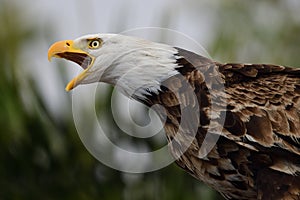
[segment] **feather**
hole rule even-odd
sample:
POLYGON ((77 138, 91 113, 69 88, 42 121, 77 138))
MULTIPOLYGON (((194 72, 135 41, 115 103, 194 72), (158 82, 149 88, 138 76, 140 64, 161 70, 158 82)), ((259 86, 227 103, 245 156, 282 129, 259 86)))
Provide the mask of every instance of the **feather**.
POLYGON ((185 145, 184 137, 177 141, 175 147, 172 142, 180 128, 180 109, 194 109, 195 101, 191 98, 190 91, 185 88, 183 83, 187 81, 195 94, 199 105, 200 120, 198 121, 196 116, 191 115, 189 119, 192 123, 198 123, 194 143, 177 159, 177 164, 197 178, 214 188, 229 199, 300 199, 300 193, 300 138, 300 112, 299 108, 300 86, 300 69, 272 65, 254 64, 221 64, 185 50, 177 48, 180 59, 177 59, 178 68, 177 69, 181 76, 173 76, 161 83, 168 89, 158 94, 153 94, 147 97, 154 104, 158 103, 166 108, 167 117, 172 120, 166 120, 165 128, 171 147, 171 153, 178 157, 178 149, 182 149, 185 145), (214 130, 222 130, 214 147, 209 151, 199 151, 203 145, 207 145, 206 136, 212 134, 208 126, 214 126, 214 130), (209 152, 204 157, 203 152, 209 152), (211 115, 214 108, 215 114, 211 115))

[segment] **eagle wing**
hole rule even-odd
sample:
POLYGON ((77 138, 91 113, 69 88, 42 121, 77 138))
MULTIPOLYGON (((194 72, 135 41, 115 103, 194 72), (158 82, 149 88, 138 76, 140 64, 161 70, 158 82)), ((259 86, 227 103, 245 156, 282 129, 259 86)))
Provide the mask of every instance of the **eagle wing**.
POLYGON ((224 127, 227 133, 227 137, 246 147, 255 149, 262 158, 256 158, 269 160, 266 168, 257 170, 256 182, 258 190, 262 197, 268 195, 268 198, 274 199, 280 195, 283 195, 279 198, 300 198, 300 183, 299 179, 300 165, 300 79, 300 69, 272 65, 250 64, 225 64, 219 66, 219 70, 224 76, 228 104, 226 112, 226 117, 224 127))
POLYGON ((300 156, 300 69, 288 67, 265 64, 237 64, 231 63, 225 64, 221 64, 179 48, 179 53, 183 59, 179 61, 183 66, 180 72, 184 74, 194 87, 197 85, 197 71, 203 75, 200 82, 204 81, 208 89, 207 95, 211 95, 210 100, 220 105, 220 118, 226 118, 223 122, 226 137, 238 141, 249 141, 249 144, 257 143, 264 147, 278 147, 294 153, 300 156))
MULTIPOLYGON (((249 198, 256 196, 252 199, 300 199, 300 193, 300 112, 300 69, 281 66, 258 64, 221 64, 188 51, 178 48, 180 57, 177 62, 182 66, 178 70, 192 86, 198 98, 200 113, 199 129, 196 136, 197 142, 176 162, 183 168, 199 179, 207 183, 222 193, 226 197, 237 198, 238 194, 243 194, 242 190, 248 191, 249 198), (200 149, 204 136, 206 128, 214 123, 221 128, 220 138, 215 146, 203 161, 198 159, 196 149, 200 149), (214 116, 210 114, 213 109, 219 114, 214 116)), ((182 106, 190 106, 188 101, 182 106)), ((185 91, 182 87, 179 91, 185 91)), ((172 79, 181 79, 177 77, 172 79)), ((176 151, 176 147, 172 148, 176 151)))
POLYGON ((228 106, 227 105, 226 119, 224 127, 228 132, 234 136, 239 136, 244 141, 249 141, 249 144, 258 144, 264 147, 277 147, 294 153, 300 156, 300 78, 300 69, 272 65, 250 64, 225 64, 219 66, 220 72, 224 75, 228 106))

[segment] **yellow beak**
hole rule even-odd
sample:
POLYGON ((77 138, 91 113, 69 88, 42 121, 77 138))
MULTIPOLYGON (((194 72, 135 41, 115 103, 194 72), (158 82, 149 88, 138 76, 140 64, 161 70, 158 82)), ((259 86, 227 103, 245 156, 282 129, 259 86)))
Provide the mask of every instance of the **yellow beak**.
POLYGON ((80 65, 84 70, 84 71, 74 78, 68 83, 66 87, 66 91, 69 91, 76 87, 87 75, 88 77, 88 69, 92 66, 94 59, 94 58, 84 51, 79 48, 75 47, 74 42, 71 40, 63 40, 65 41, 60 41, 55 43, 49 48, 48 53, 48 59, 50 62, 52 57, 63 58, 74 62, 80 65))

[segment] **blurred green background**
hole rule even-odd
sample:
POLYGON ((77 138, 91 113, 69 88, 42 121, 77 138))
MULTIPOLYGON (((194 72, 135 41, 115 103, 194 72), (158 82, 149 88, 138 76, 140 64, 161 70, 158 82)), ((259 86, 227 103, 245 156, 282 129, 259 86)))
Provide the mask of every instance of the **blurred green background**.
MULTIPOLYGON (((188 0, 184 1, 153 1, 149 2, 135 1, 70 1, 35 1, 0 0, 0 143, 0 199, 103 199, 112 200, 116 199, 135 200, 141 199, 150 200, 192 200, 196 199, 209 200, 223 199, 218 194, 180 169, 174 164, 157 171, 143 174, 128 174, 107 167, 90 155, 79 138, 73 120, 70 93, 64 92, 64 86, 78 71, 64 62, 47 63, 47 49, 55 41, 72 38, 91 32, 118 32, 137 27, 152 26, 174 29, 190 36, 205 47, 213 59, 224 62, 270 63, 297 67, 300 66, 300 3, 296 0, 251 1, 241 0, 223 1, 219 0, 205 1, 188 0)), ((111 87, 101 94, 101 102, 97 107, 109 123, 112 130, 119 130, 113 122, 110 108, 111 87)), ((141 143, 151 146, 150 142, 146 140, 141 143)))

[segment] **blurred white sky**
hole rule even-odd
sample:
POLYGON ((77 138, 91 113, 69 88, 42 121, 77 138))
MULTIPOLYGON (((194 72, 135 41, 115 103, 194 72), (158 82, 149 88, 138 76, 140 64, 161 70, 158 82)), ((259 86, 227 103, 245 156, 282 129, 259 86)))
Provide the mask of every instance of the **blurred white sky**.
POLYGON ((212 11, 213 1, 204 1, 196 7, 193 7, 193 3, 187 3, 192 1, 168 0, 163 1, 157 0, 150 1, 130 0, 123 1, 121 0, 112 0, 108 1, 90 0, 81 1, 71 0, 60 1, 32 0, 22 1, 14 0, 19 2, 23 7, 29 10, 30 18, 36 22, 45 23, 54 27, 58 31, 57 35, 62 38, 73 38, 87 33, 104 32, 117 32, 138 27, 157 26, 159 27, 168 25, 166 23, 170 23, 169 28, 174 28, 198 40, 200 33, 202 38, 210 35, 207 29, 214 15, 212 11), (174 20, 162 24, 162 18, 169 17, 174 20))

